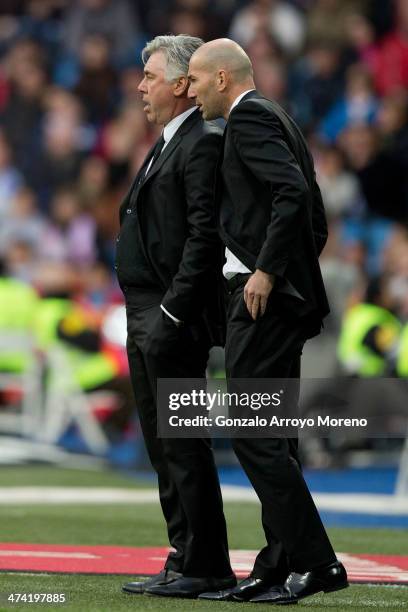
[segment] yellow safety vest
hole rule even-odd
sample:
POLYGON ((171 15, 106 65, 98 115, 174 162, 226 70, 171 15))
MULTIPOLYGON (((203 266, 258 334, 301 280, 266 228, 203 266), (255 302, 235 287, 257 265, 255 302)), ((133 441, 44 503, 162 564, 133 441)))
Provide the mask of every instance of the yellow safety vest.
POLYGON ((384 328, 386 334, 389 338, 390 344, 397 339, 401 331, 401 325, 397 318, 387 310, 372 304, 362 303, 356 305, 349 309, 344 318, 337 350, 338 358, 347 371, 364 377, 377 376, 384 374, 386 366, 386 359, 363 344, 364 338, 371 329, 377 326, 384 328))
POLYGON ((60 373, 61 379, 66 381, 67 389, 76 385, 83 390, 89 390, 107 382, 116 376, 116 365, 110 357, 102 352, 91 353, 72 346, 57 337, 57 329, 60 322, 73 309, 73 304, 70 300, 58 298, 43 298, 39 303, 34 322, 34 327, 39 347, 45 352, 49 351, 58 346, 59 351, 64 351, 67 368, 71 371, 64 377, 64 373, 60 373))
POLYGON ((403 329, 400 339, 398 350, 397 361, 397 373, 399 377, 403 378, 408 377, 408 324, 406 324, 403 329))
POLYGON ((1 345, 0 354, 0 371, 15 373, 19 373, 24 372, 31 363, 32 357, 27 350, 17 349, 13 349, 12 345, 14 334, 27 339, 27 345, 28 347, 32 339, 32 322, 38 299, 37 295, 32 287, 21 281, 11 278, 0 278, 0 333, 3 339, 10 343, 9 348, 6 343, 1 345))

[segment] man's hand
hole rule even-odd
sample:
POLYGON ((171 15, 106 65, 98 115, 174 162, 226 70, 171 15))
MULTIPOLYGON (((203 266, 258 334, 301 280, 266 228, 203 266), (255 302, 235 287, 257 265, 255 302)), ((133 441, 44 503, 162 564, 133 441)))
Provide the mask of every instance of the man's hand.
POLYGON ((253 275, 249 279, 244 288, 244 299, 248 310, 253 320, 257 319, 258 315, 262 316, 265 312, 268 298, 273 288, 275 277, 257 269, 253 275))

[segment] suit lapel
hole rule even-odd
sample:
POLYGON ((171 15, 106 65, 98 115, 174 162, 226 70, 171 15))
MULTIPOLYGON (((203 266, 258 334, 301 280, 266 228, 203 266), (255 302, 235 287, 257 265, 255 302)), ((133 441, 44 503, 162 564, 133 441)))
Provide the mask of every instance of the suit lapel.
POLYGON ((123 211, 127 208, 131 197, 133 196, 132 202, 138 203, 140 199, 139 194, 152 177, 155 176, 180 143, 184 135, 189 132, 193 125, 202 118, 197 108, 196 112, 192 112, 182 124, 168 144, 161 155, 152 166, 146 176, 144 176, 148 164, 153 154, 157 141, 156 141, 147 154, 141 167, 122 202, 120 209, 120 214, 122 218, 123 211))
MULTIPOLYGON (((226 143, 229 133, 228 126, 230 121, 227 121, 224 129, 222 145, 219 156, 216 168, 214 193, 215 199, 215 207, 216 209, 217 221, 219 220, 220 210, 221 197, 222 185, 222 167, 224 158, 226 143)), ((245 95, 242 99, 237 106, 243 101, 249 99, 262 97, 260 95, 256 90, 252 90, 245 95)))
POLYGON ((154 176, 161 168, 165 162, 170 156, 180 143, 181 139, 181 135, 177 132, 170 141, 167 145, 164 150, 152 166, 144 179, 143 184, 144 184, 154 176))
POLYGON ((201 118, 198 108, 188 116, 168 143, 163 152, 149 170, 141 186, 142 187, 148 183, 152 177, 156 175, 175 150, 179 145, 183 138, 201 118))
MULTIPOLYGON (((258 90, 252 90, 246 94, 232 110, 231 113, 233 113, 235 109, 236 108, 243 102, 246 100, 251 99, 258 99, 263 97, 256 91, 258 90)), ((225 127, 224 132, 223 144, 222 151, 224 151, 225 143, 228 132, 228 130, 229 120, 228 120, 225 127)))
POLYGON ((143 177, 146 170, 146 167, 149 161, 152 156, 156 143, 154 143, 145 157, 142 165, 137 173, 121 203, 120 210, 126 207, 128 203, 134 189, 137 189, 141 178, 143 177))
POLYGON ((144 176, 145 172, 146 172, 146 168, 153 154, 156 147, 157 141, 151 146, 151 147, 145 158, 143 163, 137 175, 136 179, 140 180, 139 179, 144 176))
POLYGON ((224 157, 224 153, 228 127, 228 121, 224 127, 222 142, 215 170, 214 195, 214 203, 216 223, 219 224, 220 208, 221 199, 222 181, 222 168, 224 157))
POLYGON ((142 228, 140 222, 140 210, 142 206, 142 197, 139 197, 145 186, 153 176, 155 176, 180 143, 183 137, 201 117, 198 110, 187 117, 168 144, 160 156, 150 168, 146 176, 141 173, 146 171, 146 165, 152 156, 156 143, 152 148, 146 157, 143 165, 136 178, 137 180, 141 177, 144 178, 135 185, 135 192, 132 201, 137 210, 137 222, 139 231, 141 246, 145 254, 147 260, 151 263, 147 249, 144 243, 144 238, 142 228))

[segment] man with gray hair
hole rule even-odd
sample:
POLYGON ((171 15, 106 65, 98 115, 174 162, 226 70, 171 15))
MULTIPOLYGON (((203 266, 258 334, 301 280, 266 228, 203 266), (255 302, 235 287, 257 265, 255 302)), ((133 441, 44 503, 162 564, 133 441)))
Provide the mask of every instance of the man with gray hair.
POLYGON ((120 213, 121 229, 117 240, 116 267, 119 282, 125 296, 128 326, 127 350, 136 404, 149 457, 158 475, 160 500, 172 548, 162 572, 146 581, 128 583, 123 587, 126 592, 193 598, 210 588, 227 588, 237 583, 229 562, 226 529, 219 483, 210 442, 207 438, 183 439, 160 438, 157 434, 156 384, 158 378, 204 378, 210 346, 222 343, 224 329, 217 270, 221 246, 216 231, 213 204, 215 168, 222 141, 222 131, 214 124, 206 123, 189 97, 187 73, 190 56, 203 43, 200 39, 184 35, 157 37, 143 49, 144 75, 139 87, 148 121, 164 127, 161 136, 148 154, 121 206, 120 213))

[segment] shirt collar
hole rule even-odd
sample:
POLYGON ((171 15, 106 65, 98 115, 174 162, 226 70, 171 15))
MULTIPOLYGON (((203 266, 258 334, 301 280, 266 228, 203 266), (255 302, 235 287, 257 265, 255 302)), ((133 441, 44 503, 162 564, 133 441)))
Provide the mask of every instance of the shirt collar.
POLYGON ((164 127, 163 132, 163 137, 165 142, 165 146, 168 144, 184 121, 197 109, 197 105, 193 107, 186 110, 186 111, 175 117, 164 127))
POLYGON ((231 112, 239 103, 243 98, 246 95, 250 92, 256 90, 253 88, 251 89, 249 89, 240 94, 234 101, 231 106, 230 111, 231 112))

